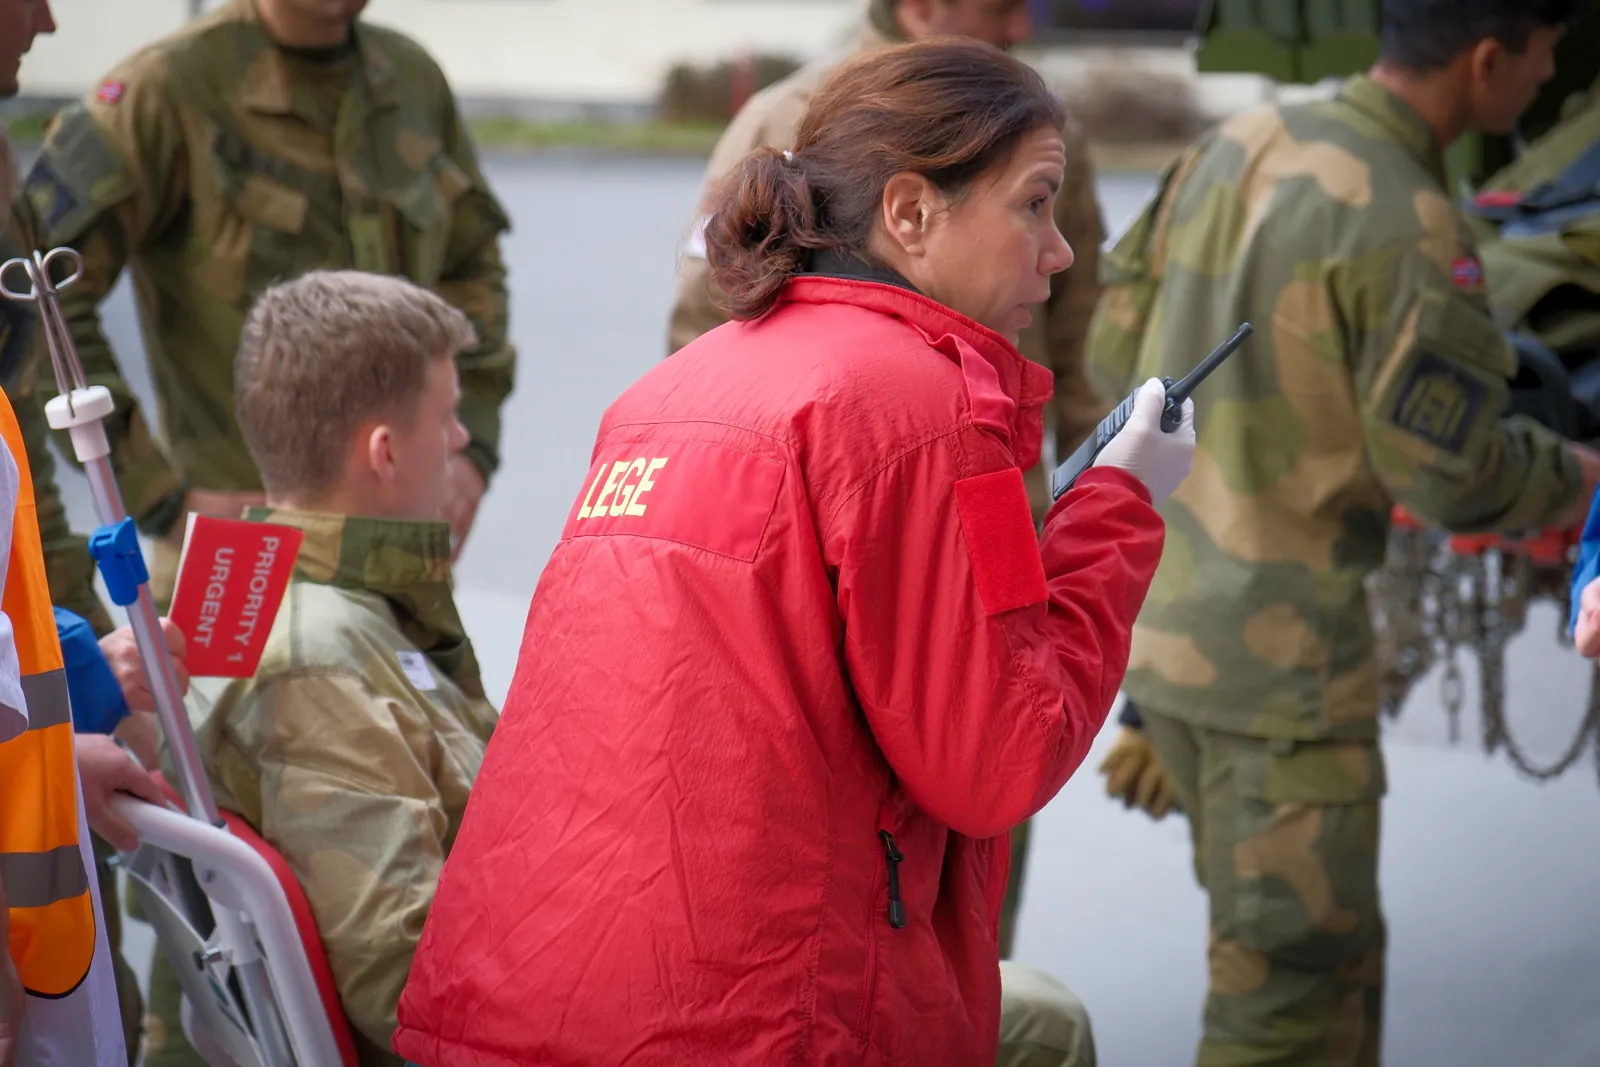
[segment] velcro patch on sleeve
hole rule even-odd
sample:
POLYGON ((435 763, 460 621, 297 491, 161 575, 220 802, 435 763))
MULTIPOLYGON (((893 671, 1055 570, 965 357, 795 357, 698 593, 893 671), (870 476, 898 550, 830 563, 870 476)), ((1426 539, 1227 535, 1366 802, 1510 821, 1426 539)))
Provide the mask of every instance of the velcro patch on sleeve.
POLYGON ((1394 426, 1442 450, 1454 454, 1463 449, 1489 397, 1489 388, 1483 380, 1444 357, 1423 350, 1417 354, 1397 391, 1388 416, 1394 426))
POLYGON ((1022 474, 1016 467, 957 481, 956 500, 980 598, 986 613, 991 616, 1026 606, 1047 602, 1048 594, 1043 563, 1022 474))

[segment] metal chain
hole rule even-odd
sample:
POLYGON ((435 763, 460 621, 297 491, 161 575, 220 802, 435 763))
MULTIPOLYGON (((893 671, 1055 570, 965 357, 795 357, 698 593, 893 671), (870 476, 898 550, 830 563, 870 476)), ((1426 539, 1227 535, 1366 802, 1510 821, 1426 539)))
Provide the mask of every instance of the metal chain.
POLYGON ((1576 736, 1557 762, 1538 766, 1510 733, 1505 706, 1506 690, 1505 655, 1512 638, 1524 631, 1531 602, 1549 599, 1561 611, 1557 643, 1570 648, 1565 622, 1570 614, 1570 567, 1539 566, 1529 556, 1492 549, 1476 556, 1453 553, 1444 534, 1396 527, 1391 534, 1384 568, 1369 582, 1369 599, 1379 639, 1380 699, 1384 715, 1395 718, 1414 684, 1442 658, 1441 701, 1448 718, 1451 744, 1459 743, 1459 717, 1464 704, 1464 685, 1458 656, 1464 644, 1478 662, 1484 752, 1492 754, 1502 749, 1518 774, 1535 781, 1549 781, 1567 772, 1592 743, 1598 777, 1600 773, 1600 665, 1592 678, 1587 710, 1576 736))

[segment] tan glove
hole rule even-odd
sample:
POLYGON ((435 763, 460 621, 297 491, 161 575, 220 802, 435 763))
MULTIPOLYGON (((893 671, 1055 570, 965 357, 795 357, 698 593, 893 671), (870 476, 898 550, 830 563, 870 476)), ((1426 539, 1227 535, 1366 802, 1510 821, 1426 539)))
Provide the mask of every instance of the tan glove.
POLYGON ((1107 778, 1106 791, 1109 797, 1122 800, 1125 808, 1139 807, 1147 812, 1155 821, 1161 821, 1169 811, 1177 809, 1171 776, 1160 762, 1153 747, 1141 731, 1123 726, 1111 750, 1099 766, 1098 771, 1107 778))

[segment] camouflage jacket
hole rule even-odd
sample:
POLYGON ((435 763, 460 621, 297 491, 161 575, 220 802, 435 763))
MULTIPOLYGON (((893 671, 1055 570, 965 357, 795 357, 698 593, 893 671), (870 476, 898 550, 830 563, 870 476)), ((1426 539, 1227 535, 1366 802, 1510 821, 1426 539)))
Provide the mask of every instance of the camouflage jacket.
MULTIPOLYGON (((1560 223, 1538 232, 1503 231, 1491 222, 1474 215, 1474 224, 1482 242, 1482 257, 1488 281, 1491 303, 1502 327, 1530 332, 1558 351, 1600 349, 1600 196, 1590 192, 1591 199, 1572 214, 1556 211, 1544 217, 1565 216, 1560 223)), ((1600 140, 1600 91, 1575 99, 1564 118, 1527 147, 1514 162, 1485 182, 1484 191, 1527 194, 1558 178, 1600 140)))
POLYGON ((1379 676, 1363 580, 1383 562, 1390 515, 1396 501, 1436 525, 1460 531, 1523 528, 1554 520, 1573 504, 1582 486, 1577 462, 1556 436, 1526 419, 1502 417, 1515 357, 1490 318, 1472 236, 1446 189, 1442 151, 1420 117, 1368 78, 1357 77, 1334 100, 1258 110, 1228 120, 1185 152, 1164 178, 1156 198, 1106 258, 1108 288, 1089 336, 1090 374, 1105 395, 1121 395, 1148 376, 1180 376, 1246 319, 1257 334, 1196 392, 1198 446, 1191 475, 1162 510, 1169 527, 1164 557, 1135 631, 1125 690, 1137 703, 1213 728, 1276 739, 1375 736, 1379 676))
MULTIPOLYGON (((86 619, 100 637, 112 631, 112 622, 94 587, 95 566, 87 550, 87 539, 71 531, 55 475, 56 462, 49 446, 49 431, 39 387, 40 373, 51 376, 50 394, 54 396, 53 375, 47 360, 40 362, 41 345, 35 348, 36 306, 0 297, 0 384, 12 404, 21 431, 32 476, 40 532, 52 603, 86 619)), ((7 198, 6 228, 0 234, 0 262, 27 257, 41 247, 42 229, 26 198, 7 198)), ((0 152, 0 183, 10 184, 11 162, 8 148, 0 152)), ((7 278, 7 285, 20 288, 24 281, 19 271, 7 278)), ((6 140, 0 130, 0 145, 6 140)))
MULTIPOLYGON (((1057 454, 1062 458, 1083 439, 1111 407, 1095 396, 1083 372, 1084 340, 1099 296, 1098 263, 1106 234, 1087 141, 1074 123, 1066 131, 1067 165, 1064 185, 1056 201, 1056 224, 1075 252, 1075 266, 1052 279, 1051 294, 1043 310, 1019 339, 1022 354, 1055 372, 1055 390, 1048 413, 1057 454)), ((724 132, 708 164, 701 199, 745 157, 758 148, 791 149, 813 96, 847 55, 833 54, 821 58, 752 97, 724 132)), ((698 223, 680 261, 677 293, 669 324, 668 352, 673 352, 728 320, 706 262, 698 223)), ((893 20, 875 9, 871 22, 862 28, 851 50, 856 52, 888 45, 896 37, 886 29, 893 20)), ((1036 467, 1028 476, 1030 496, 1038 519, 1050 506, 1041 470, 1036 467)))
POLYGON ((444 862, 458 829, 497 714, 484 698, 476 660, 450 593, 449 532, 446 525, 252 509, 248 518, 296 526, 306 532, 294 574, 255 677, 245 680, 196 679, 188 707, 217 803, 240 814, 286 857, 306 892, 325 945, 342 1003, 361 1044, 363 1065, 401 1063, 388 1050, 401 991, 444 862))
POLYGON ((123 61, 85 102, 68 108, 54 122, 24 191, 48 226, 50 243, 76 247, 86 259, 86 277, 64 293, 63 306, 90 381, 111 387, 119 407, 109 424, 114 462, 129 511, 147 533, 162 534, 179 519, 183 489, 258 490, 261 483, 234 417, 233 356, 245 316, 256 296, 271 283, 317 268, 351 268, 398 275, 435 290, 469 315, 482 343, 461 358, 461 416, 473 439, 465 454, 487 475, 497 467, 501 405, 512 388, 514 355, 507 336, 507 295, 498 239, 509 223, 479 168, 472 144, 441 71, 418 44, 393 32, 358 22, 352 52, 339 61, 292 56, 272 43, 255 13, 254 0, 233 1, 123 61), (130 266, 169 455, 157 444, 101 330, 96 310, 125 266, 130 266))

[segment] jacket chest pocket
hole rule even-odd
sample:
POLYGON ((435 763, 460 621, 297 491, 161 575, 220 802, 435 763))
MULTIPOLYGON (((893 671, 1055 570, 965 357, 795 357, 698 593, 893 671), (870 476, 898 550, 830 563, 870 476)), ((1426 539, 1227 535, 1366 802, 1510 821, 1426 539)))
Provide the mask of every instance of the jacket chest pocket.
POLYGON ((191 250, 202 261, 196 273, 198 283, 224 302, 237 305, 278 278, 291 276, 312 265, 331 265, 325 255, 307 247, 307 225, 314 203, 311 187, 317 177, 258 151, 237 134, 223 130, 214 135, 209 163, 209 195, 200 195, 201 183, 197 180, 194 200, 196 248, 191 250))
POLYGON ((404 180, 385 194, 384 199, 393 219, 396 248, 399 257, 398 270, 417 284, 429 287, 436 285, 446 268, 457 201, 472 187, 472 180, 449 156, 440 152, 419 170, 409 172, 404 180))

